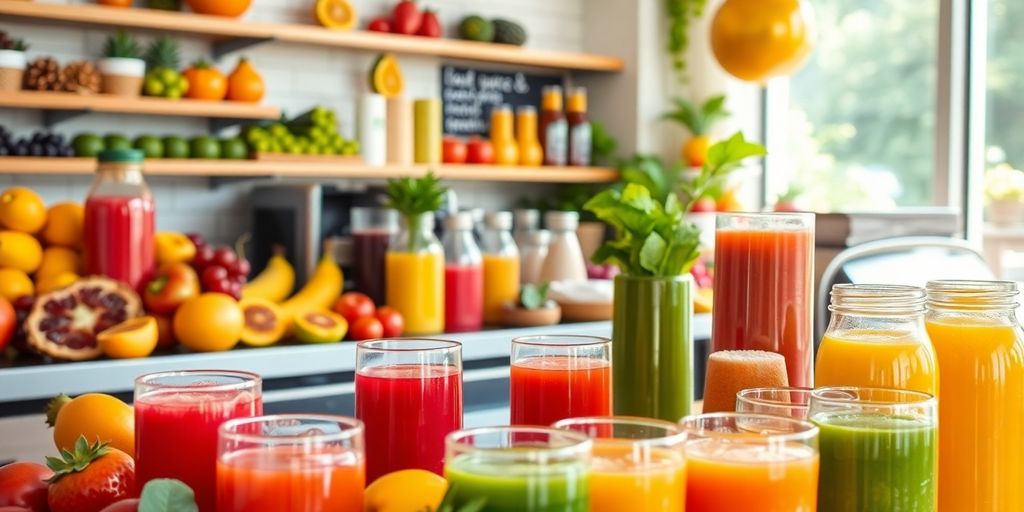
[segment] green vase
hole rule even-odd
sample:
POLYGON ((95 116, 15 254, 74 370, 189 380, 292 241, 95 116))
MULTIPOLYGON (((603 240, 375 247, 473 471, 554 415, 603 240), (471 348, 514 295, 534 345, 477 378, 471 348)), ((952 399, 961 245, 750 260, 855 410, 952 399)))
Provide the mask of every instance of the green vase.
POLYGON ((637 277, 618 275, 614 282, 614 312, 612 342, 614 414, 655 418, 675 422, 690 413, 693 400, 693 339, 691 327, 693 315, 692 291, 693 281, 689 275, 670 277, 637 277))

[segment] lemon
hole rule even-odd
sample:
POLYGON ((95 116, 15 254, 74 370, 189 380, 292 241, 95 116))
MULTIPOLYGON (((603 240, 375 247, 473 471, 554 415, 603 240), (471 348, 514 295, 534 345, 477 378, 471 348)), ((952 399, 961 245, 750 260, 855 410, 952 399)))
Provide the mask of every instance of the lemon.
POLYGON ((15 269, 5 268, 0 270, 0 296, 12 302, 21 297, 26 296, 30 296, 34 294, 34 285, 30 277, 25 272, 15 269))
POLYGON ((32 236, 18 231, 0 231, 0 267, 13 268, 26 273, 34 273, 39 267, 42 260, 42 248, 38 241, 32 236))
POLYGON ((448 483, 444 478, 429 471, 418 469, 411 469, 392 472, 379 478, 366 488, 364 496, 364 511, 369 512, 406 512, 420 510, 436 510, 447 491, 448 483))
POLYGON ((79 279, 79 276, 73 272, 60 272, 60 273, 37 280, 36 291, 38 295, 42 295, 54 291, 64 288, 72 284, 79 279))
POLYGON ((155 350, 159 337, 159 333, 156 319, 150 315, 127 320, 98 334, 97 339, 98 345, 109 358, 137 358, 146 357, 155 350))

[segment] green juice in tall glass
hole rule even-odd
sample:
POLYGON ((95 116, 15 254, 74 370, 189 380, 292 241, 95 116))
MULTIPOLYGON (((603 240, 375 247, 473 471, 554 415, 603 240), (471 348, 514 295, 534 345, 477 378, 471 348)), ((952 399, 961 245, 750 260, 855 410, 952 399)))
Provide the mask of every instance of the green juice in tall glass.
POLYGON ((871 413, 845 412, 816 414, 811 419, 820 429, 819 443, 820 453, 819 510, 834 512, 935 512, 937 502, 937 428, 933 420, 871 413))
POLYGON ((574 461, 538 466, 519 464, 510 465, 478 460, 471 455, 462 455, 446 463, 445 474, 453 493, 455 509, 482 497, 487 500, 480 512, 587 512, 590 506, 586 462, 574 461))

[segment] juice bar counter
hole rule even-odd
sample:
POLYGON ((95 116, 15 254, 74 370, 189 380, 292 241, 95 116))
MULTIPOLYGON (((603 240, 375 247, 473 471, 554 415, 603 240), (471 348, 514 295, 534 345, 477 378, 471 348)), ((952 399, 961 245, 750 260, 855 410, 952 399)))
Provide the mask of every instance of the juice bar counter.
MULTIPOLYGON (((248 348, 216 353, 193 353, 124 360, 102 360, 72 363, 41 364, 0 368, 0 462, 12 459, 39 459, 53 451, 51 433, 45 426, 42 412, 47 400, 60 393, 75 395, 91 392, 110 393, 130 402, 135 378, 145 373, 190 369, 224 369, 256 372, 264 378, 263 399, 267 413, 315 412, 354 415, 355 342, 342 342, 328 345, 286 345, 263 348, 248 348)), ((498 329, 472 333, 446 334, 437 337, 463 342, 465 426, 478 426, 508 423, 509 360, 512 338, 541 334, 611 336, 611 322, 587 322, 536 328, 498 329)), ((696 390, 702 387, 707 341, 710 337, 711 319, 709 314, 698 314, 694 319, 696 390)))

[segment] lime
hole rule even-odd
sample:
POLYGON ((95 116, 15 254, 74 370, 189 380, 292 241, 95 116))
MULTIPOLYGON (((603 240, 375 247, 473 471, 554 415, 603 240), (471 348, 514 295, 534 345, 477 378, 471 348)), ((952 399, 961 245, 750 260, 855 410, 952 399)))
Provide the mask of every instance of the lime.
POLYGON ((183 78, 182 75, 175 70, 171 68, 164 67, 154 71, 159 80, 166 85, 172 85, 176 84, 179 80, 183 78))
POLYGON ((165 91, 165 87, 164 83, 154 76, 150 75, 145 78, 144 85, 144 91, 146 95, 153 96, 162 96, 165 91))
POLYGON ((105 149, 104 140, 100 137, 92 133, 84 133, 75 137, 72 142, 72 146, 74 150, 75 155, 81 157, 96 157, 99 153, 105 149))
POLYGON ((215 138, 210 136, 200 136, 191 139, 191 157, 203 159, 216 159, 220 158, 221 149, 219 141, 215 138))
POLYGON ((172 136, 168 136, 163 139, 164 155, 167 158, 189 158, 190 154, 190 149, 188 141, 182 137, 172 136))
POLYGON ((221 141, 220 145, 221 153, 221 158, 228 159, 246 159, 248 156, 248 147, 242 139, 238 138, 230 138, 221 141))
POLYGON ((359 145, 357 141, 351 140, 353 141, 347 141, 343 144, 342 149, 342 155, 354 155, 358 154, 359 150, 359 145))
POLYGON ((164 96, 169 99, 180 99, 184 94, 182 90, 174 87, 166 89, 164 96))
POLYGON ((163 142, 157 137, 150 135, 143 135, 136 138, 134 142, 134 147, 143 151, 145 158, 162 158, 164 154, 164 149, 163 142))
POLYGON ((105 149, 132 149, 132 144, 126 136, 118 134, 107 134, 104 140, 105 149))

